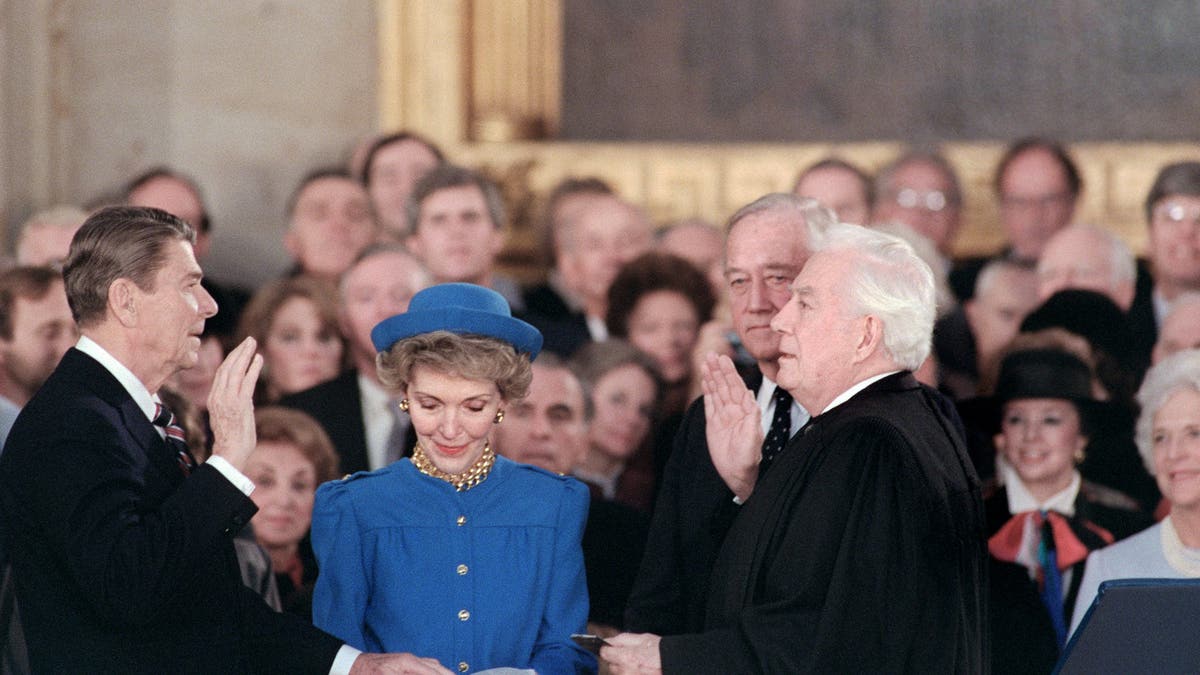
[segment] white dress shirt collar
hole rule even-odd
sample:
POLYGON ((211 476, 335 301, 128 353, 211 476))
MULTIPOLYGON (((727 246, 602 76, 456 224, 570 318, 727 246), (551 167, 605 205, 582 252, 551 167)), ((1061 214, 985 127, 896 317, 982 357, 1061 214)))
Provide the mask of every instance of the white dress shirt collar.
POLYGON ((130 370, 103 347, 86 335, 82 335, 77 342, 75 348, 93 358, 110 373, 115 377, 150 421, 154 420, 156 409, 156 405, 159 401, 157 395, 151 393, 144 384, 130 370))
POLYGON ((823 414, 844 403, 858 393, 872 384, 890 375, 897 373, 901 371, 897 369, 879 374, 866 379, 853 385, 841 394, 833 399, 828 406, 824 409, 823 414))

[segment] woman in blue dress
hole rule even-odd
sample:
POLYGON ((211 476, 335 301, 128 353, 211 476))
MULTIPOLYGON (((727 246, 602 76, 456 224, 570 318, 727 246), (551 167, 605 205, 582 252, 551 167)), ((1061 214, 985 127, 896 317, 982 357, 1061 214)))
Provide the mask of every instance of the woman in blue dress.
POLYGON ((406 652, 434 659, 456 673, 503 667, 533 670, 540 674, 594 672, 596 659, 571 641, 570 634, 585 631, 588 605, 581 541, 588 505, 588 491, 580 482, 496 456, 488 444, 491 427, 502 422, 506 404, 525 396, 531 377, 530 363, 542 345, 539 331, 512 316, 504 298, 488 289, 468 284, 442 284, 415 294, 407 312, 382 321, 373 331, 381 381, 403 397, 399 405, 410 413, 418 441, 412 456, 387 467, 323 485, 317 493, 311 536, 321 571, 314 593, 314 623, 355 647, 369 652, 406 652))

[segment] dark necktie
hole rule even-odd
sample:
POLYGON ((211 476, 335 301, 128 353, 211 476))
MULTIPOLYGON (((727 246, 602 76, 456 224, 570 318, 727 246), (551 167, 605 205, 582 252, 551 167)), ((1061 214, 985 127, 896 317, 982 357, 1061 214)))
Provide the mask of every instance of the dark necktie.
POLYGON ((762 459, 760 463, 760 472, 765 470, 785 447, 791 436, 791 411, 793 399, 790 393, 777 385, 773 397, 775 404, 773 417, 762 446, 762 459))
POLYGON ((185 476, 189 475, 195 466, 195 462, 188 451, 184 430, 177 422, 172 412, 164 405, 156 402, 155 416, 152 423, 164 430, 166 443, 175 455, 176 462, 185 476))

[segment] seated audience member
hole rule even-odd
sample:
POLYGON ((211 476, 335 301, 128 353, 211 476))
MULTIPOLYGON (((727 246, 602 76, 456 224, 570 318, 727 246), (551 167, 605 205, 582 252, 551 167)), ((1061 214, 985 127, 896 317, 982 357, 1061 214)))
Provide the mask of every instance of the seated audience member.
POLYGON ((1072 220, 1083 185, 1079 170, 1064 146, 1056 141, 1042 138, 1028 137, 1017 141, 1008 147, 998 163, 993 182, 999 204, 1000 220, 1007 242, 1005 248, 992 256, 962 260, 950 274, 951 285, 961 299, 968 299, 975 286, 975 278, 984 264, 991 259, 1001 258, 1032 266, 1041 255, 1047 241, 1072 220))
POLYGON ((515 312, 520 312, 523 307, 519 289, 514 281, 496 271, 496 260, 505 243, 505 217, 503 199, 496 185, 476 171, 448 164, 444 164, 431 170, 418 180, 409 199, 408 208, 409 235, 405 242, 409 250, 420 259, 429 272, 433 283, 466 282, 491 288, 502 294, 515 312))
POLYGON ((648 441, 661 389, 660 378, 654 360, 624 340, 615 339, 584 346, 571 361, 572 368, 582 383, 591 403, 592 413, 588 434, 588 450, 575 468, 574 475, 588 485, 594 499, 616 501, 646 512, 651 508, 655 484, 653 457, 648 441))
MULTIPOLYGON (((542 239, 544 262, 547 267, 554 265, 557 248, 556 234, 564 220, 578 208, 587 205, 591 196, 615 195, 613 188, 601 178, 593 176, 586 177, 569 177, 562 180, 553 187, 544 200, 539 226, 542 239)), ((554 282, 557 276, 555 270, 550 270, 548 280, 554 282)))
MULTIPOLYGON (((213 237, 213 225, 198 184, 191 178, 166 167, 155 167, 134 178, 124 187, 124 203, 134 206, 159 208, 189 223, 196 232, 195 256, 203 268, 211 251, 213 237)), ((232 340, 241 312, 249 298, 249 292, 236 286, 218 282, 206 275, 201 283, 218 304, 218 314, 206 323, 206 328, 223 339, 227 350, 233 346, 232 340)))
POLYGON ((587 434, 590 406, 579 380, 566 363, 553 354, 543 354, 532 364, 532 380, 526 397, 508 406, 503 424, 494 429, 495 449, 497 453, 514 461, 537 466, 560 475, 569 475, 587 451, 587 434))
POLYGON ((283 611, 295 613, 311 621, 311 593, 317 577, 317 567, 308 536, 311 523, 315 491, 319 485, 337 477, 337 457, 327 436, 317 423, 304 413, 276 406, 268 406, 255 411, 257 440, 255 448, 247 459, 244 472, 256 485, 251 497, 259 509, 250 522, 258 543, 269 555, 283 611))
POLYGON ((1184 292, 1200 290, 1200 237, 1197 233, 1197 226, 1200 222, 1200 162, 1182 162, 1163 167, 1147 195, 1145 207, 1149 225, 1148 253, 1153 273, 1153 282, 1150 292, 1139 297, 1132 312, 1137 317, 1139 308, 1148 309, 1156 327, 1161 325, 1169 302, 1184 292))
POLYGON ((875 198, 873 180, 858 167, 842 159, 831 157, 816 162, 802 171, 797 178, 792 191, 798 196, 813 199, 834 212, 839 222, 866 225, 869 221, 875 198))
POLYGON ((511 316, 507 302, 495 291, 471 284, 454 283, 432 286, 414 295, 408 311, 385 320, 373 329, 381 379, 409 411, 418 439, 413 455, 379 470, 328 483, 319 488, 313 515, 312 542, 321 569, 313 595, 313 622, 365 649, 403 648, 462 672, 502 668, 525 669, 542 673, 594 673, 596 659, 569 638, 586 627, 588 602, 581 542, 588 504, 587 490, 575 480, 495 456, 489 440, 508 406, 524 397, 542 340, 534 327, 511 316))
POLYGON ((24 221, 19 228, 15 248, 16 264, 20 266, 48 266, 61 264, 66 258, 72 237, 87 217, 87 213, 79 207, 60 205, 36 213, 24 221))
POLYGON ((378 469, 411 452, 413 446, 409 416, 398 409, 398 401, 385 390, 378 378, 374 348, 370 335, 372 328, 385 318, 405 311, 413 295, 428 284, 428 277, 419 262, 398 244, 375 244, 364 251, 342 276, 338 288, 339 325, 348 345, 352 367, 334 379, 282 398, 280 404, 300 410, 317 420, 331 439, 338 454, 342 473, 378 469))
MULTIPOLYGON (((534 465, 561 475, 568 474, 588 450, 589 405, 579 380, 566 364, 553 354, 541 354, 532 365, 533 376, 528 394, 524 399, 509 405, 504 421, 493 430, 496 452, 515 461, 534 465)), ((623 627, 623 614, 644 549, 649 521, 644 513, 617 502, 592 499, 582 543, 589 596, 589 632, 611 634, 623 627)))
POLYGON ((882 168, 876 176, 875 183, 876 200, 870 219, 872 223, 901 222, 932 241, 942 258, 936 272, 942 274, 948 271, 955 238, 962 224, 961 219, 962 194, 958 177, 949 162, 939 154, 910 150, 882 168))
POLYGON ((547 350, 568 357, 587 341, 602 341, 608 337, 604 321, 607 310, 608 289, 620 268, 652 246, 651 223, 642 211, 611 193, 600 191, 603 184, 585 180, 570 183, 579 189, 556 191, 557 200, 550 203, 551 228, 554 248, 554 269, 547 284, 530 289, 525 295, 525 318, 544 334, 547 350))
POLYGON ((239 343, 247 337, 254 337, 265 361, 255 402, 262 404, 275 402, 284 396, 302 391, 333 379, 342 372, 346 359, 346 341, 340 332, 337 296, 333 286, 322 279, 304 276, 299 276, 270 282, 255 293, 242 316, 237 337, 239 343))
MULTIPOLYGON (((680 416, 688 404, 699 392, 698 382, 694 383, 693 351, 697 344, 699 328, 710 320, 716 300, 703 274, 684 259, 668 254, 650 252, 640 256, 621 268, 608 291, 606 325, 610 338, 623 338, 654 359, 665 386, 658 408, 662 419, 680 416)), ((666 440, 668 447, 674 432, 672 428, 666 440)))
POLYGON ((50 267, 14 267, 0 274, 0 449, 19 411, 31 399, 58 364, 62 356, 76 341, 78 332, 68 303, 62 273, 50 267))
POLYGON ((1106 399, 1110 402, 1110 411, 1098 423, 1085 461, 1080 467, 1084 478, 1119 490, 1135 498, 1148 510, 1153 510, 1160 497, 1153 480, 1137 457, 1132 438, 1132 430, 1136 415, 1133 393, 1140 378, 1131 349, 1130 331, 1127 317, 1107 296, 1091 291, 1072 289, 1058 292, 1022 320, 1021 333, 1036 332, 1051 328, 1061 328, 1086 340, 1092 352, 1096 376, 1106 399))
POLYGON ((670 224, 656 231, 655 251, 678 256, 688 261, 705 275, 713 289, 714 295, 719 296, 725 285, 723 271, 724 237, 721 231, 715 226, 701 219, 689 219, 670 224))
POLYGON ((990 554, 990 615, 992 673, 1050 673, 1064 644, 1088 553, 1139 531, 1153 523, 1131 497, 1081 478, 1078 468, 1105 405, 1093 396, 1091 372, 1085 363, 1063 351, 1044 349, 1010 352, 1002 361, 995 395, 987 399, 998 456, 1005 460, 998 469, 999 479, 983 492, 990 554))
POLYGON ((377 231, 369 197, 364 188, 342 168, 325 168, 313 171, 302 179, 288 201, 287 212, 288 226, 283 240, 284 246, 295 262, 294 272, 336 280, 354 261, 363 250, 375 240, 377 231))
POLYGON ((380 137, 371 144, 365 155, 361 176, 380 226, 379 236, 381 240, 402 243, 411 232, 409 224, 407 207, 409 198, 418 180, 445 160, 440 149, 430 141, 416 134, 404 130, 380 137))
POLYGON ((979 393, 979 378, 1017 333, 1021 322, 1037 305, 1037 277, 1032 268, 1004 259, 995 259, 984 265, 977 278, 975 291, 961 306, 939 319, 934 332, 934 344, 941 371, 940 385, 958 399, 969 398, 979 393))
POLYGON ((1168 356, 1177 352, 1189 349, 1200 349, 1200 292, 1189 292, 1178 296, 1170 304, 1162 323, 1158 338, 1152 352, 1152 363, 1156 365, 1168 356))
POLYGON ((1196 467, 1200 465, 1200 439, 1195 431, 1200 427, 1200 350, 1185 350, 1169 356, 1149 370, 1137 395, 1141 410, 1137 425, 1137 443, 1146 467, 1153 473, 1170 510, 1160 523, 1137 535, 1091 555, 1078 593, 1071 626, 1075 630, 1103 581, 1126 578, 1200 578, 1200 492, 1195 485, 1196 467))
POLYGON ((1038 292, 1039 301, 1044 301, 1059 290, 1074 289, 1092 290, 1106 295, 1122 310, 1128 312, 1134 296, 1136 276, 1136 261, 1128 246, 1113 233, 1090 224, 1073 224, 1061 229, 1046 241, 1036 266, 1039 281, 1038 292))

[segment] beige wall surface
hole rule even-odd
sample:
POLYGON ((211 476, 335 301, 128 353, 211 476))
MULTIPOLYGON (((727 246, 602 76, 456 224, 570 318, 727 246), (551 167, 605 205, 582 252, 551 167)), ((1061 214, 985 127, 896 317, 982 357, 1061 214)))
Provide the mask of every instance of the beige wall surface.
POLYGON ((84 204, 114 190, 131 176, 150 167, 164 163, 194 176, 204 189, 216 230, 214 253, 206 265, 213 276, 255 284, 278 274, 288 263, 280 245, 285 200, 296 181, 312 167, 341 162, 355 140, 376 127, 376 62, 375 5, 367 0, 333 3, 320 0, 256 0, 233 2, 186 0, 0 0, 0 221, 7 235, 30 212, 56 202, 84 204))

